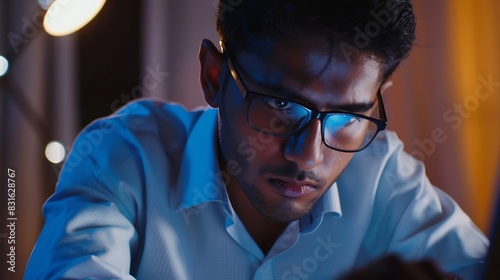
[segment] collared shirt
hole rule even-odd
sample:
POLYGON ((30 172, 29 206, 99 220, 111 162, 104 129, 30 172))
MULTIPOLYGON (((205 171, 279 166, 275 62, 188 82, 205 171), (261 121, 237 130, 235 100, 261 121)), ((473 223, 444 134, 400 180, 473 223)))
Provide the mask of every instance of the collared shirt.
POLYGON ((488 241, 450 197, 429 183, 422 164, 405 153, 401 142, 393 132, 382 132, 367 149, 356 154, 343 173, 306 216, 289 224, 267 255, 263 254, 233 210, 224 185, 225 174, 219 167, 217 156, 217 109, 205 109, 189 112, 178 105, 150 100, 142 100, 130 104, 111 116, 94 122, 79 135, 61 173, 56 190, 43 207, 46 222, 28 264, 25 279, 332 279, 388 253, 400 254, 403 258, 413 260, 428 258, 435 260, 443 270, 460 274, 466 279, 472 279, 486 254, 488 241))

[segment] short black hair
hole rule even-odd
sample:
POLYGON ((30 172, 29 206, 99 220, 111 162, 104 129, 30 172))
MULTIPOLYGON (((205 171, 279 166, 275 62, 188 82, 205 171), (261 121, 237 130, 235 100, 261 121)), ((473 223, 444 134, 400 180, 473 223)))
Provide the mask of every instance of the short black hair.
POLYGON ((324 38, 329 42, 336 57, 345 57, 348 61, 357 56, 374 55, 384 66, 382 79, 389 77, 403 59, 409 55, 415 38, 416 23, 411 0, 239 0, 219 0, 216 18, 217 30, 221 40, 234 51, 258 48, 257 44, 267 41, 284 40, 317 37, 324 38))

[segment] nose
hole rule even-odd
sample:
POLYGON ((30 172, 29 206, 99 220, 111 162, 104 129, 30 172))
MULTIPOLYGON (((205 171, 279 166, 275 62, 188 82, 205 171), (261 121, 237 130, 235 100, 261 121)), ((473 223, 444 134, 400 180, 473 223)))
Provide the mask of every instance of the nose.
POLYGON ((320 165, 323 161, 323 144, 321 132, 321 121, 318 119, 313 119, 300 131, 298 133, 287 138, 284 153, 286 159, 297 164, 297 165, 300 170, 309 171, 320 165))

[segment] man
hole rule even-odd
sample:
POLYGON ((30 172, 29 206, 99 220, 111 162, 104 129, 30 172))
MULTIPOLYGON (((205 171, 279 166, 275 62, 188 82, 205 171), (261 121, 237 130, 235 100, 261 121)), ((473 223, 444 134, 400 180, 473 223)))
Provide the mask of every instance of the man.
POLYGON ((134 102, 108 118, 95 122, 82 132, 62 171, 56 191, 43 208, 46 222, 28 265, 27 279, 93 278, 110 279, 333 279, 386 255, 395 254, 408 261, 428 259, 436 262, 441 270, 473 280, 486 253, 488 241, 452 199, 428 182, 422 165, 402 151, 402 145, 393 132, 383 132, 387 121, 381 95, 390 85, 389 76, 410 51, 415 35, 415 22, 410 0, 348 1, 228 1, 219 2, 217 26, 221 40, 222 53, 211 42, 204 40, 200 48, 201 82, 206 101, 213 109, 189 112, 177 105, 148 100, 134 102))

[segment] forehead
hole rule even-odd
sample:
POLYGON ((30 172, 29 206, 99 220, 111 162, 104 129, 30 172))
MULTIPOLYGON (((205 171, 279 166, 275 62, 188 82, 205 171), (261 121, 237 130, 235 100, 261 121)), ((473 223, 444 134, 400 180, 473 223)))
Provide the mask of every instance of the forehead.
POLYGON ((256 91, 276 94, 273 89, 279 89, 280 95, 284 92, 293 93, 300 99, 315 104, 319 107, 335 106, 337 104, 372 101, 381 83, 382 71, 382 64, 374 57, 361 55, 354 59, 348 60, 343 58, 341 52, 336 51, 324 40, 317 40, 311 38, 300 40, 291 40, 279 42, 269 42, 259 45, 254 43, 254 47, 248 50, 239 51, 236 55, 237 63, 242 72, 243 78, 247 83, 251 90, 256 91))

